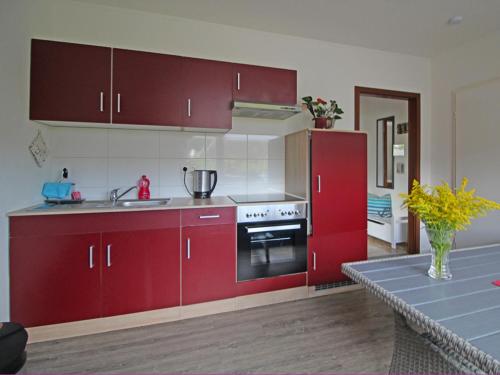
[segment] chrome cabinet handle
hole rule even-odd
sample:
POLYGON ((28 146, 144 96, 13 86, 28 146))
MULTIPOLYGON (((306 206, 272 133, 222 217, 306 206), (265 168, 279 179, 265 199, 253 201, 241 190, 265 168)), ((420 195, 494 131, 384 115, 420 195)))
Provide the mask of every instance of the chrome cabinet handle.
POLYGON ((216 214, 214 215, 203 215, 199 216, 199 219, 213 219, 220 218, 220 214, 216 214))
POLYGON ((241 76, 239 72, 237 74, 237 89, 239 92, 240 88, 240 78, 241 76))
POLYGON ((121 111, 121 95, 119 92, 117 95, 117 113, 120 113, 121 111))
POLYGON ((320 193, 321 191, 321 176, 319 175, 318 174, 317 179, 318 187, 317 192, 320 193))
POLYGON ((313 252, 313 270, 316 271, 316 252, 313 251, 312 254, 313 252))
POLYGON ((189 98, 187 102, 187 113, 188 117, 191 117, 191 99, 189 98))
POLYGON ((190 240, 190 238, 187 238, 187 259, 189 260, 191 257, 190 240))
POLYGON ((110 244, 108 244, 107 247, 106 257, 107 267, 111 267, 112 263, 111 262, 111 249, 112 245, 110 244))
POLYGON ((90 245, 92 246, 89 246, 89 268, 92 269, 94 268, 94 264, 93 255, 94 245, 90 245))
POLYGON ((103 112, 104 110, 104 94, 101 90, 100 95, 100 112, 103 112))

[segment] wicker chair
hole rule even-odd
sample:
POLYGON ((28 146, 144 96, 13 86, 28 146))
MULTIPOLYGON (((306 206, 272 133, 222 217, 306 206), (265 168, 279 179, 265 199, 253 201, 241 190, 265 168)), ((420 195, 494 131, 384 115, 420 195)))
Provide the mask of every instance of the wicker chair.
POLYGON ((419 332, 410 326, 402 315, 395 313, 395 337, 394 350, 389 374, 403 374, 407 373, 420 374, 485 374, 480 369, 456 354, 449 348, 439 345, 432 341, 428 335, 419 332))

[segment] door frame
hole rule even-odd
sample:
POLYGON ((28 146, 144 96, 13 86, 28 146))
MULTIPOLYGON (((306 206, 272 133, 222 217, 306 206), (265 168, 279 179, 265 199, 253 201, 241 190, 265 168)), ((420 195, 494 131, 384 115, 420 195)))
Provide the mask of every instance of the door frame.
MULTIPOLYGON (((358 86, 354 86, 355 113, 355 131, 360 131, 360 100, 361 96, 365 96, 404 100, 408 102, 408 136, 409 148, 408 153, 409 157, 408 176, 408 187, 410 189, 414 180, 420 181, 420 164, 421 142, 421 102, 419 93, 383 89, 358 86)), ((408 254, 416 254, 420 253, 420 222, 415 215, 408 213, 408 254)))

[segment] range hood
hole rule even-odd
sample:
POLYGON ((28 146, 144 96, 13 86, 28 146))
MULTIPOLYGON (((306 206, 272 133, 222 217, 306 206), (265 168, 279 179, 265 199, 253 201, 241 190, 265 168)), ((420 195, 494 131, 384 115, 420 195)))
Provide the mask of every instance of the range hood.
POLYGON ((270 119, 283 120, 302 112, 301 106, 295 105, 281 105, 257 103, 234 101, 232 107, 232 113, 234 117, 244 117, 251 118, 270 119))

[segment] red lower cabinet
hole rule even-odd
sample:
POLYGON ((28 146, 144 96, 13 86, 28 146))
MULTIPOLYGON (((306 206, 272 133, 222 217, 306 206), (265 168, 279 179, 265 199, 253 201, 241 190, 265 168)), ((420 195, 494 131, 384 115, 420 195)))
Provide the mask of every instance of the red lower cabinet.
POLYGON ((104 233, 102 237, 102 254, 101 259, 103 264, 102 281, 103 315, 108 316, 130 313, 176 306, 180 304, 179 233, 179 228, 119 232, 113 233, 104 233))
POLYGON ((11 320, 20 323, 28 327, 94 318, 101 316, 100 283, 100 234, 78 234, 76 235, 56 235, 40 237, 23 237, 11 238, 10 245, 10 280, 11 302, 11 320))
POLYGON ((19 322, 28 327, 60 323, 176 306, 180 305, 180 211, 176 210, 165 211, 33 216, 10 217, 10 281, 11 320, 19 322))
POLYGON ((308 285, 317 285, 343 281, 348 279, 341 271, 341 264, 347 262, 366 260, 367 256, 367 234, 366 230, 330 234, 317 237, 312 236, 309 238, 308 251, 309 255, 308 264, 308 285))
POLYGON ((217 224, 215 225, 207 225, 186 227, 182 227, 182 304, 185 305, 232 297, 236 296, 236 224, 217 224))

